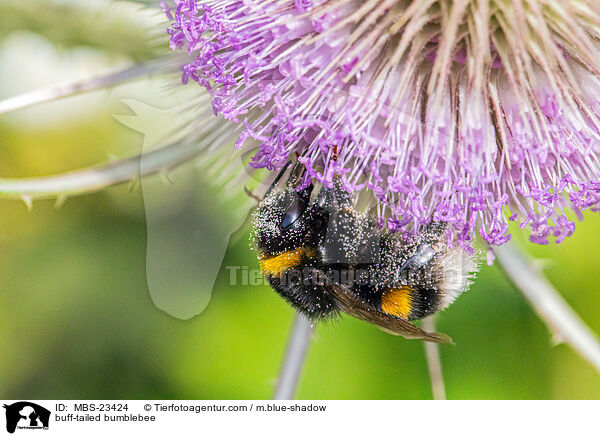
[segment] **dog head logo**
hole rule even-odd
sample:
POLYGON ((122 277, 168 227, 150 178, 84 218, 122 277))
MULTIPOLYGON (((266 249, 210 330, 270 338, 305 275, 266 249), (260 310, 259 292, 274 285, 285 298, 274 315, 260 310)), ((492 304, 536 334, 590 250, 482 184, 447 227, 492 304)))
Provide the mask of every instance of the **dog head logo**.
POLYGON ((49 425, 50 415, 50 411, 34 403, 24 401, 2 406, 6 409, 6 428, 9 433, 14 433, 17 428, 22 429, 47 429, 49 425))

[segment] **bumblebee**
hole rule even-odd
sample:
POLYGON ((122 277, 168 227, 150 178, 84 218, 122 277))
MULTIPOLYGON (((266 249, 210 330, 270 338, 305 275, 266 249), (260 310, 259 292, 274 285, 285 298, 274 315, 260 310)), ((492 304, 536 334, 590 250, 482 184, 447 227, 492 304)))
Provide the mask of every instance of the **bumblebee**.
POLYGON ((290 169, 289 161, 266 193, 254 214, 253 232, 261 270, 275 291, 293 307, 314 322, 335 317, 342 312, 371 323, 388 332, 406 337, 436 342, 452 342, 445 334, 424 331, 411 322, 445 309, 463 292, 467 290, 478 267, 476 257, 457 247, 449 247, 446 241, 447 223, 432 223, 412 239, 380 227, 374 219, 355 208, 353 196, 343 188, 339 177, 334 177, 332 188, 311 181, 306 187, 301 185, 303 165, 298 163, 290 169), (280 183, 286 173, 290 173, 285 183, 280 183))

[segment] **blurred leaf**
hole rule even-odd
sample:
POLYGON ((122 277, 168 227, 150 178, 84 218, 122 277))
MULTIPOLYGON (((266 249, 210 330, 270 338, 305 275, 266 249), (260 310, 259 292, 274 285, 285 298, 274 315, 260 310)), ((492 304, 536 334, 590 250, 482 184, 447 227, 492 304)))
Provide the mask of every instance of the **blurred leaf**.
POLYGON ((148 28, 147 20, 132 21, 130 14, 119 15, 117 10, 107 16, 106 12, 110 10, 109 4, 104 8, 93 8, 79 5, 59 3, 46 0, 30 0, 26 1, 6 0, 0 3, 0 40, 15 31, 27 31, 37 33, 45 37, 54 44, 67 48, 86 46, 103 50, 112 54, 130 57, 137 62, 155 57, 165 51, 165 47, 152 41, 152 29, 148 28))

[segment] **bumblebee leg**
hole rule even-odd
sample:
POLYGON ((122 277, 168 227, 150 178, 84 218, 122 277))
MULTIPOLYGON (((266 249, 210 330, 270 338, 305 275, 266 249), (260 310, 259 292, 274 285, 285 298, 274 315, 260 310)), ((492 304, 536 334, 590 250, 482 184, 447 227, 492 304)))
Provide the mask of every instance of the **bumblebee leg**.
POLYGON ((251 191, 245 186, 244 187, 244 191, 248 197, 252 198, 252 199, 256 200, 257 204, 259 204, 262 200, 262 199, 251 191))

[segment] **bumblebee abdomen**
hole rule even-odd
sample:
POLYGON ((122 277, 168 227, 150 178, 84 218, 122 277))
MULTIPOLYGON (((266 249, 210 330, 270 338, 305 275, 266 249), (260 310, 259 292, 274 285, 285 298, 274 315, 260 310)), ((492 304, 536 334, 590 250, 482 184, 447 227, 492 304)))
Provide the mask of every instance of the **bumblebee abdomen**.
POLYGON ((381 305, 381 309, 384 313, 408 320, 417 320, 441 310, 443 305, 442 292, 432 289, 421 289, 408 286, 403 286, 398 288, 392 288, 387 290, 382 294, 381 305))

